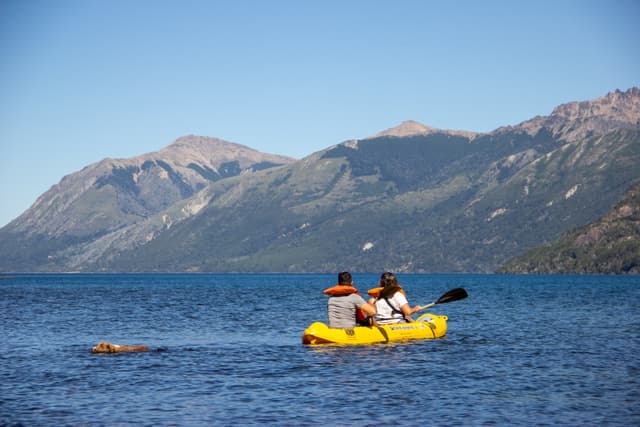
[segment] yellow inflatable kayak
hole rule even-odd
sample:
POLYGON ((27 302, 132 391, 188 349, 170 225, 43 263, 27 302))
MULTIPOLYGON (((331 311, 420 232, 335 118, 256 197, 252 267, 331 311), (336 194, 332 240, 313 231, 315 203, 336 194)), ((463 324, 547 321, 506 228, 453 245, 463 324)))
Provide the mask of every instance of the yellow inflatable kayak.
POLYGON ((339 345, 361 345, 421 339, 431 339, 443 337, 446 333, 448 317, 427 313, 422 315, 412 323, 403 323, 377 326, 359 326, 351 328, 329 328, 325 323, 319 322, 312 323, 304 332, 302 339, 303 344, 312 345, 324 345, 328 344, 339 345))

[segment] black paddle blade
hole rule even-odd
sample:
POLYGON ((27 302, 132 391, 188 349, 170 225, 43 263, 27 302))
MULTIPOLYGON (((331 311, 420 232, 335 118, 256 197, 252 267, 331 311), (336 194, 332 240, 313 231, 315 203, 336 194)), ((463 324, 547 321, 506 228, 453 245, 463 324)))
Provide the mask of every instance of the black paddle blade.
POLYGON ((440 304, 447 303, 460 300, 466 298, 468 295, 464 288, 456 288, 447 292, 440 297, 436 302, 436 304, 440 304))

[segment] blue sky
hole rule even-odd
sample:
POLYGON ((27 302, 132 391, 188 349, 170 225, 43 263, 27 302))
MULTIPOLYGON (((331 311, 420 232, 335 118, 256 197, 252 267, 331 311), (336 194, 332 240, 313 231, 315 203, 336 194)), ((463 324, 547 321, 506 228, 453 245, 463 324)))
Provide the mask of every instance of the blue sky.
POLYGON ((195 134, 217 137, 262 151, 300 158, 344 140, 369 136, 410 118, 437 128, 486 131, 550 113, 558 103, 596 98, 614 90, 640 86, 640 1, 390 1, 204 1, 0 0, 0 227, 19 215, 62 177, 106 157, 127 157, 158 150, 182 135, 195 134))

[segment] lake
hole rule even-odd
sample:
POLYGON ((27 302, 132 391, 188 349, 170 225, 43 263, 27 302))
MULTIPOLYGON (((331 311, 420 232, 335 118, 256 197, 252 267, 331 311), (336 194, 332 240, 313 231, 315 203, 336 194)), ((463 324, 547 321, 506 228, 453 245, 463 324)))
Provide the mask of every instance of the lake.
MULTIPOLYGON (((601 276, 415 275, 398 275, 412 305, 430 303, 451 288, 464 287, 470 295, 464 300, 435 306, 428 311, 449 316, 447 336, 443 339, 356 347, 309 347, 301 344, 302 331, 313 321, 326 321, 326 299, 321 290, 336 283, 336 275, 113 275, 17 275, 0 281, 0 425, 50 426, 171 425, 508 425, 623 426, 640 425, 640 277, 601 276), (127 344, 144 344, 163 351, 95 356, 89 350, 100 341, 127 344)), ((378 275, 354 274, 356 285, 363 293, 376 286, 378 275)))

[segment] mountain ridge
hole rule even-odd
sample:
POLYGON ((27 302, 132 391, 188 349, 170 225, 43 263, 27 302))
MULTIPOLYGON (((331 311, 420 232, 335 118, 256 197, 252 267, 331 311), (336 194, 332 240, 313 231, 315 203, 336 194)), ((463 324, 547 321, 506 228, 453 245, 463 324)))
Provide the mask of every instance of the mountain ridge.
MULTIPOLYGON (((289 163, 295 160, 285 156, 266 154, 242 145, 218 139, 191 135, 179 138, 161 150, 123 159, 105 158, 63 178, 39 197, 30 208, 0 230, 12 239, 22 242, 24 257, 28 258, 29 246, 33 247, 34 256, 45 265, 50 265, 49 260, 60 259, 59 253, 82 252, 84 246, 120 230, 129 230, 131 226, 143 222, 148 218, 195 194, 215 180, 289 163), (51 247, 58 248, 50 254, 46 253, 51 247)), ((18 254, 6 254, 13 258, 18 254)))
POLYGON ((576 101, 558 105, 548 116, 537 116, 514 126, 507 126, 496 129, 493 133, 498 133, 514 131, 522 131, 532 135, 544 128, 549 129, 552 135, 568 142, 577 140, 594 135, 601 135, 615 129, 626 128, 636 128, 640 126, 640 89, 635 86, 623 92, 618 89, 594 100, 586 101, 576 101))
POLYGON ((615 203, 629 184, 640 179, 640 137, 637 107, 640 91, 634 88, 622 93, 585 102, 607 105, 608 114, 593 108, 594 115, 571 119, 558 108, 554 116, 538 117, 519 125, 481 134, 441 130, 410 121, 370 137, 334 145, 297 160, 279 157, 237 158, 246 147, 236 144, 228 148, 235 153, 212 164, 206 153, 220 139, 186 135, 158 152, 162 158, 136 156, 137 161, 105 159, 107 174, 85 180, 79 172, 91 173, 91 167, 63 178, 91 191, 72 200, 60 193, 48 195, 62 199, 30 214, 51 214, 55 220, 27 221, 0 229, 0 245, 16 249, 0 251, 0 271, 121 271, 316 272, 343 269, 372 272, 384 268, 405 272, 490 272, 509 257, 550 240, 569 228, 595 220, 615 203), (191 143, 205 145, 179 164, 169 157, 191 143), (108 223, 110 211, 123 215, 108 223))
MULTIPOLYGON (((30 227, 42 227, 46 229, 50 218, 46 212, 56 214, 67 209, 90 189, 99 190, 110 184, 122 187, 129 192, 146 194, 153 199, 153 193, 164 187, 175 194, 165 200, 150 201, 144 206, 138 206, 133 215, 141 216, 158 211, 174 202, 191 195, 203 188, 209 181, 247 171, 253 166, 258 169, 272 165, 289 163, 295 159, 284 156, 261 153, 248 147, 216 138, 189 135, 179 138, 163 149, 128 158, 106 158, 83 168, 79 171, 63 177, 60 182, 41 195, 31 207, 7 226, 24 223, 30 227), (142 188, 144 179, 150 180, 148 188, 142 188), (53 203, 60 202, 62 198, 66 200, 54 207, 53 203)), ((66 229, 59 224, 63 230, 50 229, 52 235, 64 233, 66 229)))

